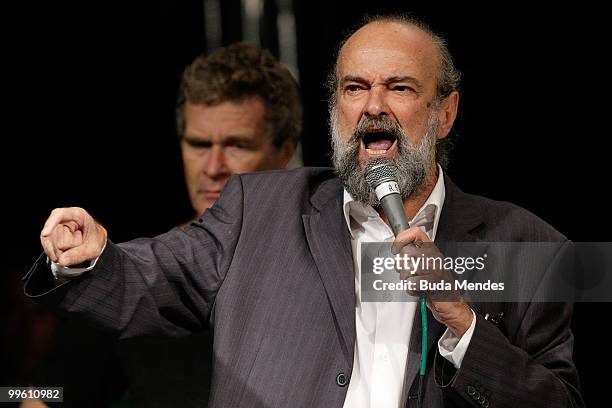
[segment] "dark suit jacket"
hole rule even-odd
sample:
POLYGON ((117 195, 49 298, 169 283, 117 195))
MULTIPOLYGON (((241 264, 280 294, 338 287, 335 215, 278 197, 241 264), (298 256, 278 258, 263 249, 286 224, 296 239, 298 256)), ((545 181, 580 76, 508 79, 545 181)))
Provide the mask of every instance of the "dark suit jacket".
MULTIPOLYGON (((347 388, 341 377, 352 373, 355 338, 355 290, 350 238, 342 213, 342 187, 330 169, 301 168, 294 171, 257 173, 232 177, 216 204, 186 230, 176 229, 152 239, 140 239, 117 245, 110 241, 93 271, 53 289, 48 272, 42 260, 27 274, 26 293, 120 334, 123 338, 146 335, 180 336, 200 330, 210 323, 214 330, 213 374, 209 404, 213 407, 342 407, 347 388)), ((424 407, 559 407, 582 406, 577 375, 572 359, 573 337, 569 327, 572 304, 507 304, 473 305, 478 314, 474 334, 459 371, 438 355, 435 343, 444 330, 430 315, 429 366, 425 381, 424 407), (502 313, 504 318, 495 325, 481 316, 502 313)), ((446 177, 446 196, 438 228, 437 241, 563 241, 564 237, 535 216, 513 205, 465 194, 446 177)), ((414 405, 415 381, 420 358, 420 319, 415 319, 408 359, 405 386, 409 406, 414 405)))

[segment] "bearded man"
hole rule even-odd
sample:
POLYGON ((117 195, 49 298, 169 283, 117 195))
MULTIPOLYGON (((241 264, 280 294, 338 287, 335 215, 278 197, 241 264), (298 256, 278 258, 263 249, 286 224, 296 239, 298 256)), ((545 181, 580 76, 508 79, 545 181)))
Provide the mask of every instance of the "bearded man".
POLYGON ((429 357, 419 393, 417 375, 421 356, 420 327, 415 302, 381 303, 362 301, 359 285, 361 274, 358 249, 362 243, 390 241, 399 249, 409 244, 448 241, 566 241, 562 235, 530 213, 516 206, 462 193, 443 172, 445 141, 457 116, 459 77, 444 41, 421 22, 404 16, 379 16, 367 20, 342 43, 331 79, 330 117, 335 170, 310 168, 232 176, 215 206, 184 230, 178 228, 160 236, 116 244, 108 239, 106 230, 81 208, 54 209, 40 233, 45 252, 27 275, 26 293, 127 337, 147 335, 181 336, 201 329, 211 321, 214 332, 213 374, 209 407, 396 407, 421 405, 425 407, 560 407, 583 406, 572 356, 573 337, 569 328, 571 304, 475 304, 470 307, 461 301, 439 301, 429 297, 430 328, 424 349, 429 357), (395 237, 364 174, 371 160, 384 158, 395 165, 405 213, 413 226, 395 237), (76 277, 72 266, 87 262, 76 277), (420 228, 418 218, 427 219, 420 228))

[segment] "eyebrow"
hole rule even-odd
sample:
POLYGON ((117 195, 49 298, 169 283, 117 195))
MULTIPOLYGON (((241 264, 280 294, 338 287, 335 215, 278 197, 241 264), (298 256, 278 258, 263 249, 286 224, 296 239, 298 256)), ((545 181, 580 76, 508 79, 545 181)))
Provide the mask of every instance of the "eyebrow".
MULTIPOLYGON (((225 138, 222 142, 223 146, 224 145, 232 144, 237 142, 242 143, 249 145, 254 145, 256 144, 254 139, 250 137, 246 136, 232 135, 225 138)), ((193 145, 212 144, 212 139, 199 137, 189 134, 185 134, 184 141, 189 144, 193 145)))
POLYGON ((198 137, 188 134, 184 134, 183 138, 183 142, 184 141, 190 144, 196 144, 211 143, 210 139, 198 137))
MULTIPOLYGON (((420 91, 423 87, 422 84, 415 78, 410 76, 404 75, 406 76, 395 76, 387 78, 383 81, 385 85, 401 82, 412 82, 420 91)), ((369 84, 369 81, 362 77, 351 75, 347 75, 342 78, 341 83, 343 84, 347 82, 354 82, 364 84, 369 84)))

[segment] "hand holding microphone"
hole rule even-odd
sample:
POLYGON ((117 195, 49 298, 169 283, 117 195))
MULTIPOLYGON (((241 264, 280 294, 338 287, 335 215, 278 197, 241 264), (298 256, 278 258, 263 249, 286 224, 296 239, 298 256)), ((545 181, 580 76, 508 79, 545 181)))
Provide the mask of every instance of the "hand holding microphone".
POLYGON ((461 299, 461 293, 454 289, 454 278, 451 271, 438 267, 444 262, 435 262, 436 259, 443 260, 443 255, 425 232, 419 227, 410 227, 406 216, 402 199, 397 181, 395 165, 388 159, 372 159, 368 164, 365 173, 366 180, 375 191, 395 236, 392 248, 393 253, 405 255, 412 258, 430 259, 431 261, 415 270, 400 270, 400 279, 413 282, 416 289, 408 294, 421 298, 422 303, 426 302, 435 319, 445 325, 457 336, 461 337, 470 326, 473 316, 470 308, 461 299), (443 283, 451 284, 451 290, 446 290, 443 283), (426 290, 417 290, 424 287, 426 290))

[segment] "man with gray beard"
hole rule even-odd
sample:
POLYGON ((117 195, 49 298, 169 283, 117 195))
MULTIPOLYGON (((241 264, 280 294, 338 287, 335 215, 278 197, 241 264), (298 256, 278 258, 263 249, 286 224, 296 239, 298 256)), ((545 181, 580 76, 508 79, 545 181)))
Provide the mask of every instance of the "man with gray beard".
POLYGON ((444 41, 420 21, 404 16, 380 16, 368 19, 342 43, 329 83, 332 92, 330 112, 335 169, 304 169, 233 176, 214 206, 185 230, 176 229, 157 237, 116 244, 108 239, 106 230, 81 208, 54 209, 43 228, 40 237, 45 253, 27 275, 26 291, 29 295, 85 318, 124 337, 148 335, 178 336, 199 330, 210 322, 214 329, 213 377, 209 407, 415 407, 583 407, 572 357, 571 304, 492 303, 474 304, 428 298, 429 334, 425 345, 420 343, 422 329, 415 302, 377 303, 361 299, 360 247, 365 242, 392 242, 396 250, 409 251, 414 243, 490 241, 510 242, 567 241, 560 233, 520 207, 463 193, 443 172, 447 149, 444 143, 457 115, 459 77, 444 41), (413 226, 394 237, 363 172, 372 160, 389 159, 397 168, 405 213, 413 226), (73 279, 64 277, 68 267, 86 262, 88 272, 73 279), (418 376, 422 349, 428 357, 420 390, 418 376))
POLYGON ((435 150, 436 135, 438 131, 438 122, 433 114, 429 118, 426 130, 420 142, 415 146, 411 145, 400 125, 396 122, 383 118, 365 116, 359 123, 353 134, 346 143, 341 140, 345 139, 340 135, 337 122, 337 108, 333 102, 330 108, 330 120, 331 138, 333 149, 333 163, 335 171, 347 191, 355 200, 374 207, 379 206, 379 201, 372 187, 367 183, 359 159, 360 142, 370 129, 375 128, 394 137, 398 143, 397 156, 390 158, 389 162, 394 165, 397 170, 397 179, 402 198, 406 199, 416 192, 420 193, 426 178, 430 169, 435 168, 436 159, 435 150))

